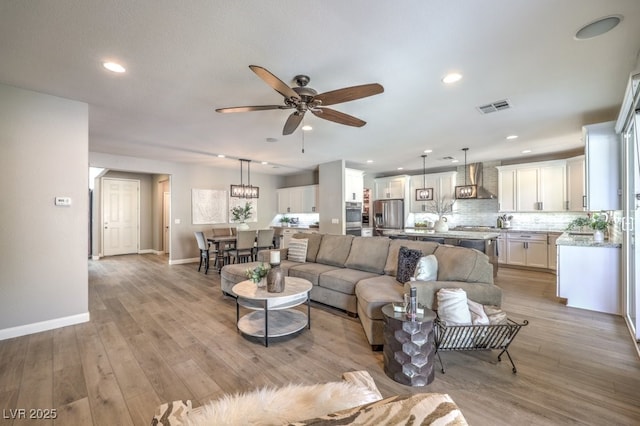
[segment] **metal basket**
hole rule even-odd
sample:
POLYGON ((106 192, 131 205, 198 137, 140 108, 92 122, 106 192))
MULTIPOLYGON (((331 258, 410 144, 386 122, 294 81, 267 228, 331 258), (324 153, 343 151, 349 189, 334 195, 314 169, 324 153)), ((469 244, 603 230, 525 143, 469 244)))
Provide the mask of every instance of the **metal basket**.
POLYGON ((440 351, 466 351, 489 350, 502 350, 498 356, 498 361, 501 361, 502 354, 506 353, 512 365, 513 374, 517 372, 515 365, 508 351, 509 345, 513 342, 521 327, 528 325, 528 321, 524 320, 521 324, 507 318, 507 324, 493 325, 462 325, 448 326, 436 318, 435 337, 436 353, 440 362, 442 373, 445 373, 445 367, 440 356, 440 351))

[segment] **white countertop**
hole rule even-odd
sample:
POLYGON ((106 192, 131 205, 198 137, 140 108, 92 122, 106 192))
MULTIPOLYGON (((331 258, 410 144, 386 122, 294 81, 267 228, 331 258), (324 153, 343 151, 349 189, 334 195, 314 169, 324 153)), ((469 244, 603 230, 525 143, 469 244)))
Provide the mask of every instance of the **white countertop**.
POLYGON ((622 241, 619 239, 615 239, 605 240, 602 242, 595 242, 592 235, 573 235, 568 232, 565 232, 557 239, 556 244, 559 246, 571 246, 594 247, 605 247, 620 248, 622 245, 622 241))

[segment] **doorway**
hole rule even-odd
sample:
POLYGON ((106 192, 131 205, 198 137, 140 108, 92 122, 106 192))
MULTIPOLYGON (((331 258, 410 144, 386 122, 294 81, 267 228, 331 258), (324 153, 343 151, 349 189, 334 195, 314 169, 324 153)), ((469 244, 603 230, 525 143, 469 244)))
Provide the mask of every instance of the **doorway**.
POLYGON ((110 178, 104 177, 102 181, 102 229, 103 255, 107 256, 138 253, 139 247, 139 206, 140 180, 110 178))
POLYGON ((162 213, 163 233, 162 231, 163 238, 162 245, 164 254, 170 254, 170 218, 171 204, 170 192, 165 191, 163 194, 163 208, 162 213))

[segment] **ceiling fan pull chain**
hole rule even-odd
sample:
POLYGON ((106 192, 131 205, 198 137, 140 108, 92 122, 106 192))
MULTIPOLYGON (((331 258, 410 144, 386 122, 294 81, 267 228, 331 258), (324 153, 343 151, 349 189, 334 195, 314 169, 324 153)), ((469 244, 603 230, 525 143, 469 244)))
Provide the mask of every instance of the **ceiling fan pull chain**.
POLYGON ((305 134, 304 130, 301 130, 302 134, 302 150, 301 150, 304 155, 305 152, 304 146, 305 144, 305 134))

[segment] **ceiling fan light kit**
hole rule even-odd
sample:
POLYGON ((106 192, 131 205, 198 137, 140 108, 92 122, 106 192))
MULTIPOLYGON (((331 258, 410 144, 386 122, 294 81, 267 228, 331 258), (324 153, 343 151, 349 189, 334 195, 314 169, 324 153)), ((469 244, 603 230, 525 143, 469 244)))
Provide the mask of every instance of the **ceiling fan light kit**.
POLYGON ((305 75, 297 75, 294 79, 298 87, 290 87, 285 83, 266 69, 256 65, 249 65, 250 69, 267 84, 284 97, 284 105, 267 105, 230 107, 215 109, 221 113, 227 113, 282 109, 295 109, 287 119, 283 128, 283 135, 292 134, 299 126, 307 110, 317 117, 340 124, 356 127, 363 127, 367 123, 356 117, 325 107, 327 106, 359 99, 375 95, 384 92, 384 87, 377 83, 348 87, 318 94, 316 90, 307 86, 310 81, 309 77, 305 75))

